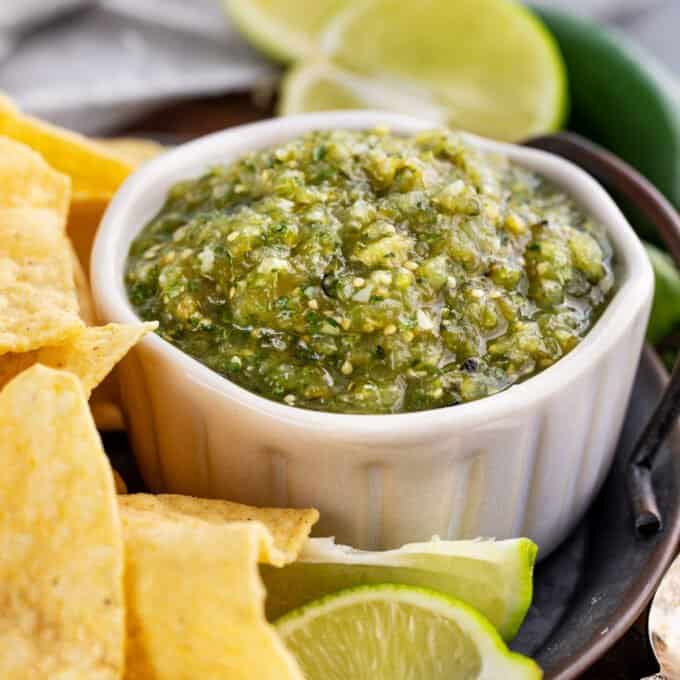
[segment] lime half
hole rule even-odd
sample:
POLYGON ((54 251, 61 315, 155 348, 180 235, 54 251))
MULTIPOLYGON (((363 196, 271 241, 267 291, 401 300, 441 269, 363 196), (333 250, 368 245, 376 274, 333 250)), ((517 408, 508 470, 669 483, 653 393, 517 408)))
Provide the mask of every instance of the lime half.
POLYGON ((318 600, 285 616, 276 623, 276 627, 286 645, 296 658, 307 680, 395 680, 399 678, 442 680, 461 678, 472 680, 505 680, 541 678, 541 671, 535 663, 526 657, 510 652, 492 625, 476 611, 459 601, 429 590, 399 585, 383 584, 345 590, 318 600))
POLYGON ((310 44, 304 60, 288 75, 283 84, 280 110, 282 114, 346 108, 380 108, 407 112, 458 128, 494 138, 513 141, 559 128, 567 115, 568 102, 565 67, 555 41, 547 29, 529 10, 513 0, 420 0, 416 4, 398 0, 361 0, 350 3, 328 21, 314 55, 310 44))
POLYGON ((457 541, 434 540, 429 542, 409 544, 395 550, 374 552, 357 550, 334 543, 333 539, 309 539, 297 561, 283 568, 261 566, 261 572, 267 591, 267 616, 272 620, 313 600, 343 589, 368 584, 395 583, 422 587, 440 592, 460 600, 480 611, 498 630, 505 640, 513 639, 532 601, 532 577, 537 547, 529 539, 457 541))

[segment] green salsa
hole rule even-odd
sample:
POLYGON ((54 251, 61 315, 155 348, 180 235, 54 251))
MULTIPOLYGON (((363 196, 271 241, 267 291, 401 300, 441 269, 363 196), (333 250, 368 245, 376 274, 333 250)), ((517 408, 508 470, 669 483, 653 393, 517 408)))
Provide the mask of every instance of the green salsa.
POLYGON ((476 150, 455 133, 439 130, 404 139, 381 128, 366 133, 341 130, 313 132, 275 148, 257 151, 172 187, 161 210, 131 244, 125 281, 130 300, 143 319, 158 321, 160 336, 238 385, 269 399, 304 408, 343 413, 400 413, 454 405, 494 394, 547 368, 575 347, 592 326, 611 295, 614 284, 611 246, 603 230, 566 195, 541 177, 501 157, 476 150))

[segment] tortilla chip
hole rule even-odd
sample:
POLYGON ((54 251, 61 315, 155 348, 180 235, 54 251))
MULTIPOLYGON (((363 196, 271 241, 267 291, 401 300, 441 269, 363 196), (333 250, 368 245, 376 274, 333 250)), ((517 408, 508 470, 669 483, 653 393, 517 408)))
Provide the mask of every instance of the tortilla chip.
POLYGON ((85 393, 88 397, 93 389, 108 375, 115 365, 142 337, 156 328, 155 321, 141 324, 110 324, 99 327, 85 327, 65 342, 54 346, 46 346, 32 352, 8 355, 0 358, 0 387, 31 365, 38 363, 55 369, 64 370, 74 374, 80 379, 85 393))
MULTIPOLYGON (((102 382, 95 387, 90 398, 90 406, 98 431, 121 431, 125 429, 124 419, 119 402, 119 392, 115 374, 112 372, 107 375, 102 382)), ((79 306, 79 315, 88 327, 98 325, 89 283, 81 264, 74 250, 72 248, 72 257, 76 290, 79 306)), ((3 379, 3 372, 2 359, 0 359, 0 386, 3 379)), ((25 366, 32 365, 33 361, 25 362, 25 366)))
POLYGON ((142 337, 157 327, 156 321, 137 324, 109 324, 105 326, 84 328, 82 332, 63 345, 54 347, 45 347, 38 351, 38 361, 43 364, 75 373, 80 379, 87 394, 107 376, 113 368, 142 337))
POLYGON ((60 227, 58 214, 49 209, 9 208, 0 211, 0 353, 29 351, 38 347, 57 344, 76 334, 84 326, 79 318, 70 247, 60 227))
POLYGON ((260 556, 260 561, 275 566, 282 566, 295 560, 319 516, 318 511, 314 509, 274 508, 258 508, 222 500, 204 499, 180 495, 162 494, 158 495, 142 494, 132 494, 120 500, 122 507, 144 512, 151 516, 179 522, 183 522, 190 518, 198 519, 221 526, 225 523, 251 521, 260 522, 266 526, 272 537, 276 549, 275 553, 265 553, 260 556))
POLYGON ((81 135, 23 114, 12 104, 3 99, 0 103, 0 134, 27 145, 42 155, 53 168, 71 177, 74 193, 111 196, 134 168, 119 155, 92 141, 81 135))
POLYGON ((119 473, 113 468, 113 475, 114 479, 115 487, 117 494, 127 494, 127 486, 125 482, 119 473))
POLYGON ((97 325, 97 320, 94 303, 88 279, 73 246, 69 242, 73 270, 74 282, 78 303, 79 315, 87 326, 92 326, 97 325))
POLYGON ((62 217, 61 230, 65 225, 65 218, 68 213, 71 193, 70 188, 70 180, 67 176, 55 171, 40 155, 25 145, 0 136, 0 208, 14 208, 27 207, 51 210, 62 217))
POLYGON ((120 138, 96 139, 96 143, 102 146, 110 152, 116 154, 135 167, 139 166, 145 162, 159 155, 165 150, 164 146, 152 140, 147 139, 119 137, 120 138))
MULTIPOLYGON (((93 243, 98 227, 111 199, 111 193, 88 193, 76 189, 73 195, 68 218, 67 233, 72 241, 85 272, 89 272, 89 261, 93 243)), ((119 138, 121 139, 100 140, 96 142, 110 152, 119 155, 134 168, 138 167, 141 163, 162 152, 164 147, 151 140, 119 138)))
POLYGON ((37 366, 16 377, 0 394, 0 466, 2 470, 0 493, 0 677, 37 680, 70 679, 119 680, 124 666, 124 646, 123 545, 111 469, 104 453, 79 382, 72 375, 37 366))
POLYGON ((110 201, 110 195, 98 196, 78 195, 74 193, 71 204, 67 224, 67 232, 85 272, 89 273, 89 262, 94 240, 99 224, 110 201))
POLYGON ((132 679, 177 680, 181 678, 227 678, 231 680, 303 680, 294 660, 264 616, 264 591, 257 568, 257 555, 273 547, 272 538, 262 524, 256 523, 213 524, 192 518, 184 522, 161 516, 149 517, 149 513, 124 506, 125 495, 120 497, 126 556, 125 581, 127 628, 126 677, 132 679))

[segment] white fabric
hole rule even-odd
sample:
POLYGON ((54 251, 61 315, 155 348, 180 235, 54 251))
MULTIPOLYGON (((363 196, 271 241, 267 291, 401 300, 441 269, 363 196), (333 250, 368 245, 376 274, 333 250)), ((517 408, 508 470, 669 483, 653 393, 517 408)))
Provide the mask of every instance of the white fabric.
MULTIPOLYGON (((276 70, 247 45, 225 18, 218 0, 0 0, 0 90, 11 93, 25 110, 87 133, 104 132, 163 102, 181 98, 251 89, 276 76, 276 70), (64 10, 72 11, 55 21, 55 15, 64 10)), ((676 71, 680 73, 680 43, 677 38, 680 21, 680 0, 536 0, 540 5, 557 6, 612 22, 636 37, 676 71)))
POLYGON ((0 89, 9 92, 27 111, 89 133, 100 132, 135 116, 150 106, 178 98, 248 89, 259 80, 272 76, 274 70, 229 26, 217 0, 104 0, 85 12, 67 16, 40 29, 29 32, 0 64, 0 89))

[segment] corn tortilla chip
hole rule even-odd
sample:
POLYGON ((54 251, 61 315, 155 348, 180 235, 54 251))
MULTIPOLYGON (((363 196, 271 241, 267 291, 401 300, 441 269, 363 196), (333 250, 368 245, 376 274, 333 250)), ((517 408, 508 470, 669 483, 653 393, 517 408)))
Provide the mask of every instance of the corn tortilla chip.
MULTIPOLYGON (((109 373, 100 384, 95 387, 90 398, 90 406, 98 431, 120 431, 125 429, 124 419, 119 402, 119 392, 115 373, 109 373)), ((82 266, 74 250, 72 250, 72 257, 74 273, 74 278, 79 307, 79 315, 87 326, 93 326, 97 324, 97 320, 89 283, 82 266)), ((0 358, 0 385, 2 384, 3 366, 0 358)), ((25 366, 32 365, 33 361, 28 361, 25 366)))
POLYGON ((91 392, 110 372, 118 361, 146 334, 156 327, 155 321, 141 324, 110 324, 99 327, 83 327, 76 335, 69 337, 66 342, 52 346, 46 346, 32 352, 7 355, 0 358, 0 387, 31 365, 38 363, 55 369, 64 370, 74 374, 80 379, 85 394, 89 397, 91 392))
POLYGON ((73 194, 67 224, 67 232, 85 272, 89 274, 89 261, 93 243, 99 224, 110 201, 111 196, 107 195, 99 196, 92 196, 73 194))
POLYGON ((73 679, 118 680, 122 675, 124 660, 123 548, 112 473, 90 415, 81 386, 74 376, 37 365, 20 375, 0 392, 0 465, 2 469, 0 497, 0 678, 35 680, 73 679))
POLYGON ((294 660, 264 616, 264 589, 259 577, 257 559, 260 553, 272 548, 272 538, 261 523, 212 524, 199 520, 180 522, 160 516, 150 520, 148 513, 121 506, 126 552, 125 583, 127 626, 126 679, 178 680, 188 678, 223 678, 231 680, 303 680, 294 660))
MULTIPOLYGON (((93 242, 100 222, 112 196, 110 192, 96 193, 86 192, 76 189, 73 194, 68 217, 67 233, 72 241, 85 272, 89 272, 89 262, 93 242)), ((164 151, 164 147, 151 140, 119 138, 121 139, 98 140, 97 143, 111 153, 117 154, 123 158, 134 168, 138 167, 141 163, 164 151)))
POLYGON ((0 208, 11 208, 28 207, 52 210, 63 219, 60 228, 65 227, 65 218, 68 213, 71 193, 70 188, 70 179, 49 166, 41 156, 27 146, 4 137, 0 137, 0 208))
POLYGON ((188 496, 165 494, 156 495, 146 494, 133 494, 119 500, 123 508, 146 512, 150 516, 181 522, 192 518, 219 525, 229 522, 244 522, 251 521, 260 522, 266 526, 273 539, 276 550, 274 553, 263 553, 259 561, 277 566, 292 562, 296 559, 312 528, 319 516, 318 511, 314 509, 272 508, 258 508, 222 500, 196 498, 188 496))
POLYGON ((104 147, 78 134, 23 114, 12 104, 3 99, 0 103, 0 135, 8 137, 29 146, 42 155, 53 168, 69 176, 72 181, 74 193, 94 195, 112 195, 133 169, 133 165, 125 161, 120 155, 110 152, 104 147))
POLYGON ((152 140, 129 137, 118 137, 120 138, 95 139, 96 143, 102 146, 108 151, 118 155, 133 166, 137 167, 147 161, 159 155, 165 150, 164 146, 152 140))
POLYGON ((85 391, 89 395, 93 388, 97 385, 109 374, 112 369, 142 337, 157 327, 156 321, 138 324, 110 324, 98 327, 87 327, 62 346, 46 347, 38 351, 38 359, 40 363, 59 369, 64 369, 76 374, 80 379, 85 391))
POLYGON ((116 492, 118 494, 127 494, 127 486, 121 475, 113 468, 113 473, 116 492))
POLYGON ((76 334, 84 326, 78 315, 78 304, 75 287, 71 254, 68 242, 60 227, 58 214, 47 209, 9 208, 0 210, 0 353, 28 351, 46 345, 57 344, 76 334))
POLYGON ((97 324, 97 319, 95 311, 94 303, 88 279, 73 246, 69 242, 73 270, 74 282, 78 303, 79 315, 87 326, 93 326, 97 324))

